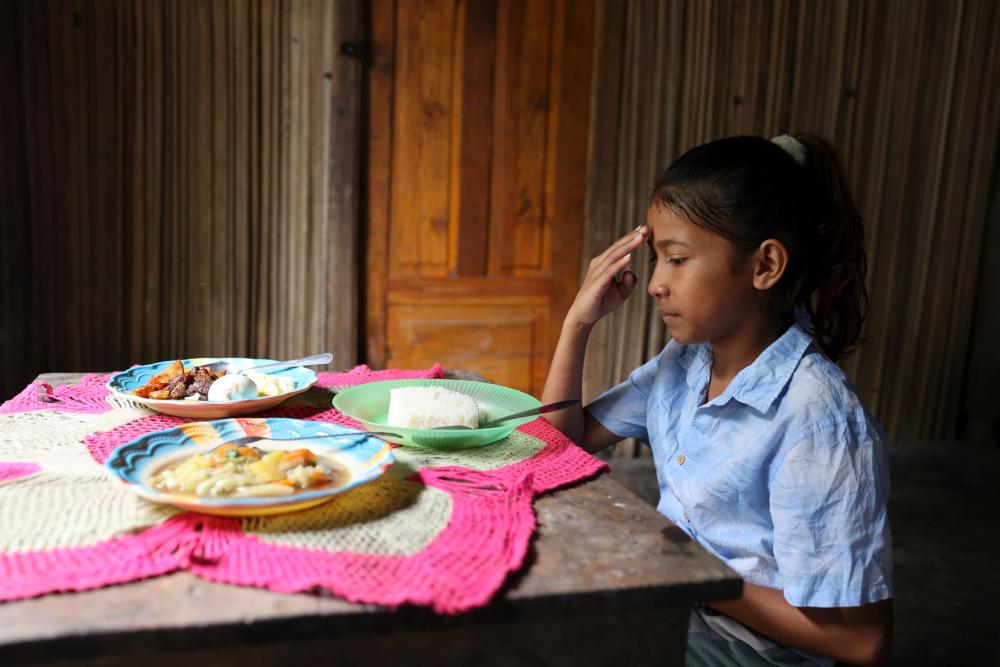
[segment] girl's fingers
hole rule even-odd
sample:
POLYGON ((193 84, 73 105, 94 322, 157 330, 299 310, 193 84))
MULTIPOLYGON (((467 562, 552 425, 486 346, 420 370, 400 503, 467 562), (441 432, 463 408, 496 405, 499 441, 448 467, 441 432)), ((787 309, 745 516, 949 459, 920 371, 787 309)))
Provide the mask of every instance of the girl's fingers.
POLYGON ((607 264, 612 263, 617 263, 625 253, 631 253, 634 249, 639 247, 645 238, 644 227, 640 227, 639 230, 632 232, 620 239, 592 262, 592 267, 601 272, 607 269, 607 264))
POLYGON ((603 253, 595 257, 595 260, 599 261, 620 253, 622 248, 628 247, 630 244, 641 242, 645 237, 645 227, 641 226, 623 236, 610 245, 603 253))
MULTIPOLYGON (((618 296, 623 300, 632 292, 637 282, 635 275, 630 271, 625 270, 632 259, 632 252, 628 251, 613 262, 602 257, 595 258, 574 303, 574 308, 581 310, 591 323, 604 316, 607 305, 603 305, 610 290, 614 289, 618 296), (597 259, 606 259, 598 268, 597 259), (623 271, 621 280, 616 280, 616 276, 623 271)), ((632 241, 637 243, 639 238, 632 241)))
POLYGON ((594 278, 599 285, 606 286, 614 281, 618 273, 628 266, 632 259, 632 252, 629 252, 614 261, 608 261, 599 271, 595 272, 594 278))
POLYGON ((619 292, 623 299, 627 298, 631 294, 637 283, 637 279, 634 273, 630 271, 626 271, 623 275, 620 281, 616 285, 619 292))
POLYGON ((640 227, 625 235, 612 245, 609 249, 609 255, 619 255, 625 248, 635 248, 645 240, 645 227, 640 227))

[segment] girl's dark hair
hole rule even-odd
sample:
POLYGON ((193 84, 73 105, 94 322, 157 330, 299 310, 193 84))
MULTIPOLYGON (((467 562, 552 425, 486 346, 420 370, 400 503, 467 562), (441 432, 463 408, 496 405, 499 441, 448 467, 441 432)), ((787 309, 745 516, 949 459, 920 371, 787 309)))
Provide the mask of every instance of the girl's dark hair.
POLYGON ((767 239, 779 240, 788 248, 790 259, 783 277, 767 296, 784 315, 797 306, 811 315, 813 339, 831 359, 836 360, 856 347, 869 304, 865 280, 867 264, 863 224, 847 186, 839 160, 829 143, 819 137, 799 133, 795 138, 807 149, 804 168, 778 144, 761 137, 741 136, 718 140, 692 149, 676 160, 659 178, 653 192, 652 203, 666 207, 699 226, 728 238, 734 245, 739 263, 767 239))

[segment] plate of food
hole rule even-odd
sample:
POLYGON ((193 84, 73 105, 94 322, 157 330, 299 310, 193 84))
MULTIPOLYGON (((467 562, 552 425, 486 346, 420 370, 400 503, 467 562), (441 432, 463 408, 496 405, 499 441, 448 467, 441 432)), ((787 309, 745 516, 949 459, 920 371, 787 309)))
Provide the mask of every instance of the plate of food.
POLYGON ((368 432, 330 423, 283 418, 243 418, 190 423, 144 435, 118 447, 105 462, 106 470, 130 490, 148 500, 198 512, 229 516, 260 516, 301 510, 330 500, 337 495, 380 477, 394 462, 391 445, 368 432))
POLYGON ((333 400, 334 407, 360 422, 370 431, 390 431, 400 434, 399 438, 387 436, 387 440, 399 444, 423 448, 454 449, 483 446, 505 438, 520 425, 536 419, 537 415, 512 419, 486 429, 478 425, 512 413, 541 407, 541 402, 526 393, 507 387, 486 382, 444 379, 414 379, 372 382, 350 388, 336 395, 333 400), (439 429, 443 426, 459 426, 464 428, 453 430, 439 429))
POLYGON ((276 362, 268 359, 240 358, 194 358, 182 360, 169 360, 138 366, 112 376, 106 386, 112 394, 139 403, 164 414, 199 419, 212 419, 250 414, 272 408, 291 397, 304 392, 316 383, 318 377, 314 371, 301 366, 265 373, 250 370, 245 373, 227 373, 209 370, 206 365, 222 361, 241 370, 276 362))

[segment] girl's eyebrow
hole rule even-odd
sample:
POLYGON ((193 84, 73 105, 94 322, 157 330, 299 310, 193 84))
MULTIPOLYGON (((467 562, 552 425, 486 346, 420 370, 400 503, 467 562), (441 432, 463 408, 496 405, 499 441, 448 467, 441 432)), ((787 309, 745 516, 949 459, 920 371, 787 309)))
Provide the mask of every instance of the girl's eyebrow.
POLYGON ((688 248, 692 248, 691 244, 675 239, 662 239, 655 242, 655 247, 662 249, 665 249, 671 245, 679 245, 684 246, 688 248))

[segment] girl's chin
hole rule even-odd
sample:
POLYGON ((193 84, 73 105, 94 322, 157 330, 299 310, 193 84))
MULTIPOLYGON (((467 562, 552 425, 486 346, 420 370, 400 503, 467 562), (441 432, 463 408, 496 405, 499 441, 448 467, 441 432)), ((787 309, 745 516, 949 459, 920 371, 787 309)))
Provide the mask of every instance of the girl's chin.
POLYGON ((668 325, 667 329, 671 339, 681 344, 690 344, 692 341, 687 338, 681 331, 676 330, 668 325))
POLYGON ((670 338, 680 344, 687 345, 705 342, 704 338, 697 335, 673 317, 673 323, 666 324, 670 338))
POLYGON ((688 343, 684 328, 677 322, 666 322, 667 318, 664 318, 665 322, 664 322, 671 339, 683 344, 687 344, 688 343))

